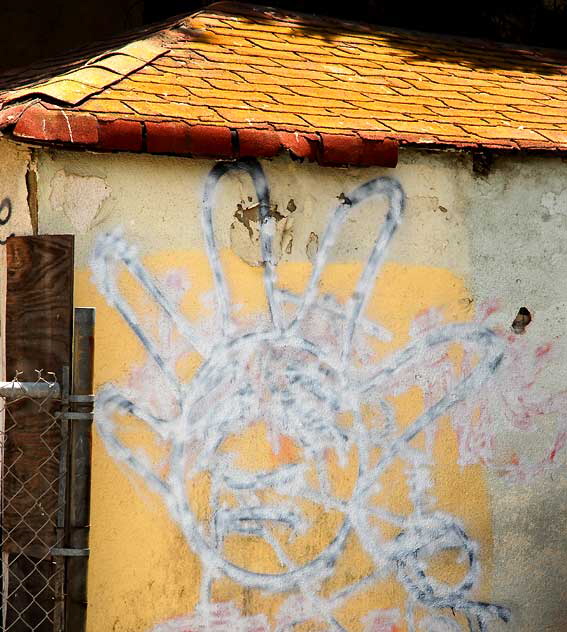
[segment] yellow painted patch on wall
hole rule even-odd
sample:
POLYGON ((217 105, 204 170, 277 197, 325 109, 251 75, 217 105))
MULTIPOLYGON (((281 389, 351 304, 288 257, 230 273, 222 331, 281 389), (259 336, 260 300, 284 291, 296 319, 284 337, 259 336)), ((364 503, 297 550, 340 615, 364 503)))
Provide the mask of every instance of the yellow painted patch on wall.
MULTIPOLYGON (((89 571, 88 632, 144 632, 161 623, 192 613, 198 605, 202 566, 198 551, 193 550, 168 512, 159 494, 151 491, 135 475, 112 459, 95 433, 93 460, 91 555, 89 571)), ((375 358, 385 357, 411 341, 411 328, 432 309, 441 311, 445 322, 465 322, 471 319, 464 282, 445 269, 389 263, 383 267, 366 310, 367 319, 382 323, 392 334, 391 341, 373 341, 366 351, 375 358)), ((492 557, 491 520, 483 470, 478 464, 464 468, 458 465, 458 440, 451 423, 441 420, 432 431, 412 439, 417 450, 429 442, 433 459, 431 465, 430 510, 454 515, 477 545, 482 572, 473 598, 481 600, 489 597, 492 557)), ((123 391, 144 393, 148 407, 167 411, 172 405, 161 386, 158 369, 131 330, 93 286, 89 271, 80 269, 76 279, 76 304, 97 307, 96 387, 114 381, 123 391)), ((203 333, 213 319, 212 276, 204 253, 194 251, 165 251, 145 257, 144 264, 168 290, 189 322, 201 324, 203 333)), ((263 472, 307 462, 307 477, 316 478, 316 464, 307 461, 299 443, 284 434, 275 440, 264 420, 257 419, 224 440, 219 450, 244 472, 263 472)), ((343 518, 337 506, 324 508, 305 497, 294 502, 308 523, 293 539, 284 523, 271 527, 271 534, 298 568, 316 557, 336 539, 343 518)), ((334 619, 348 631, 370 630, 369 617, 377 610, 406 612, 407 592, 391 569, 376 577, 333 610, 334 619)), ((380 476, 381 490, 372 497, 372 506, 385 513, 372 519, 373 527, 384 541, 396 540, 402 530, 382 515, 409 516, 414 510, 407 463, 395 457, 380 476)), ((237 320, 249 328, 261 323, 267 309, 261 269, 248 266, 229 250, 222 253, 237 320)), ((180 381, 189 382, 202 362, 196 353, 182 350, 175 333, 164 329, 159 313, 131 277, 120 277, 121 291, 168 354, 176 354, 175 365, 180 381)), ((288 594, 269 594, 257 588, 247 588, 221 575, 212 582, 211 597, 214 602, 232 602, 243 616, 262 615, 274 626, 288 594)), ((255 534, 230 533, 224 540, 224 559, 257 573, 281 573, 283 563, 266 539, 255 534)), ((375 570, 375 562, 353 532, 348 537, 332 571, 318 589, 325 600, 375 570)), ((342 461, 338 452, 327 450, 325 458, 333 498, 348 499, 353 492, 361 457, 352 449, 342 461)), ((150 460, 166 474, 163 445, 133 417, 121 418, 120 438, 135 450, 146 450, 150 460)), ((427 394, 419 383, 387 396, 401 431, 425 410, 427 394)), ((362 268, 357 264, 337 263, 327 267, 320 289, 342 302, 352 291, 362 268)), ((201 474, 186 480, 189 503, 198 520, 207 523, 211 517, 211 477, 201 474)), ((429 561, 429 571, 437 580, 457 584, 467 572, 466 564, 445 550, 429 561)), ((300 294, 305 289, 312 267, 302 263, 283 263, 277 268, 281 286, 300 294)), ((288 502, 278 491, 266 490, 261 501, 271 506, 288 502)), ((408 629, 403 615, 386 630, 404 632, 408 629)), ((369 459, 375 464, 386 447, 372 449, 369 459)), ((366 425, 377 412, 370 403, 364 416, 366 425)), ((303 623, 299 630, 327 629, 315 623, 303 623)), ((352 420, 347 413, 340 419, 344 429, 352 428, 352 420)), ((224 506, 236 508, 238 502, 225 493, 224 506)), ((456 620, 464 623, 463 614, 456 612, 456 620)), ((415 611, 417 622, 426 614, 415 611)))

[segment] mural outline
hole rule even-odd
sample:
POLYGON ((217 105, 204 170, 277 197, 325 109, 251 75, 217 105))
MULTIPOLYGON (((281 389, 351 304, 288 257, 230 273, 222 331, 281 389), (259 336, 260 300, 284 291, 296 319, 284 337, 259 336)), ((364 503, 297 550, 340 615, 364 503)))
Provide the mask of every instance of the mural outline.
MULTIPOLYGON (((377 323, 365 319, 364 310, 391 240, 402 220, 405 194, 396 179, 376 177, 355 188, 334 209, 314 260, 312 275, 302 297, 277 288, 272 246, 276 220, 270 215, 270 191, 263 171, 257 160, 215 164, 208 177, 204 189, 202 228, 214 280, 219 335, 212 342, 187 321, 139 261, 133 248, 116 232, 100 236, 93 253, 92 266, 97 287, 128 324, 176 393, 178 413, 174 420, 157 416, 109 384, 97 394, 97 427, 111 456, 127 465, 163 498, 171 515, 181 529, 189 546, 200 556, 204 571, 199 611, 206 622, 218 608, 210 596, 212 581, 223 574, 244 587, 301 596, 302 608, 284 607, 277 629, 283 631, 314 618, 337 630, 344 629, 332 614, 345 600, 384 576, 395 575, 407 591, 407 629, 414 630, 413 608, 424 607, 441 626, 444 609, 464 613, 471 629, 486 630, 491 617, 507 621, 511 613, 502 606, 476 601, 469 596, 480 574, 477 549, 455 517, 430 508, 428 501, 428 457, 410 443, 450 410, 473 395, 495 374, 505 355, 501 338, 486 326, 471 323, 442 325, 426 331, 376 366, 360 367, 352 360, 358 334, 387 340, 389 333, 377 323), (231 299, 218 251, 213 226, 214 193, 222 177, 239 170, 250 176, 258 197, 263 274, 270 326, 241 332, 231 317, 231 299), (426 359, 432 350, 455 343, 474 349, 479 358, 466 375, 457 380, 401 433, 396 434, 395 411, 383 396, 396 375, 426 359), (345 307, 318 293, 319 282, 345 218, 362 202, 375 197, 386 197, 388 209, 356 288, 345 307), (117 287, 118 266, 124 266, 205 361, 188 384, 182 383, 117 287), (227 437, 241 435, 252 422, 263 418, 276 444, 283 435, 302 449, 300 462, 253 474, 243 470, 220 450, 227 437), (408 463, 414 513, 400 523, 401 533, 391 542, 381 542, 371 521, 375 509, 369 501, 385 468, 397 457, 408 463), (307 499, 327 511, 341 512, 344 519, 325 548, 299 565, 287 554, 272 527, 287 530, 290 539, 310 529, 309 521, 293 498, 307 499), (155 471, 150 461, 133 452, 119 439, 113 417, 118 412, 130 414, 143 421, 162 440, 172 445, 166 478, 155 471), (332 572, 350 534, 355 534, 376 566, 374 573, 324 599, 317 592, 332 572), (262 573, 237 565, 222 552, 225 538, 233 533, 260 538, 273 548, 285 572, 262 573), (358 461, 358 476, 349 500, 334 497, 326 477, 323 453, 330 449, 344 462, 354 448, 358 461), (459 582, 450 586, 427 575, 427 559, 437 552, 452 549, 461 551, 469 567, 459 582), (211 474, 212 520, 206 525, 197 518, 188 500, 186 482, 202 472, 211 474), (339 332, 332 350, 305 334, 305 326, 316 315, 335 321, 339 332), (361 401, 378 401, 381 424, 370 430, 361 417, 361 401), (260 496, 265 489, 287 492, 288 504, 268 504, 260 496), (338 424, 337 417, 346 412, 352 417, 350 426, 338 424), (370 447, 380 448, 380 460, 372 463, 370 447), (309 484, 307 472, 317 472, 317 485, 309 484), (237 500, 235 507, 221 501, 229 496, 237 500)), ((381 511, 382 518, 400 522, 400 518, 381 511)))

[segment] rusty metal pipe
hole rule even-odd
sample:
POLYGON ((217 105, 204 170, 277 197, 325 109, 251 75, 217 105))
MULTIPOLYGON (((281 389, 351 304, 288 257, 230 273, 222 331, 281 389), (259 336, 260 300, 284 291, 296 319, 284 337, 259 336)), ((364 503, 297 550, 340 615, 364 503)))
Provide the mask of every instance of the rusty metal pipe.
MULTIPOLYGON (((79 418, 70 424, 70 469, 68 507, 68 549, 82 552, 81 556, 69 556, 67 560, 67 590, 68 600, 66 612, 67 630, 75 632, 83 632, 86 628, 88 554, 90 521, 91 471, 92 436, 92 422, 88 419, 89 415, 84 415, 85 419, 79 418)), ((87 396, 93 393, 94 360, 94 342, 95 308, 75 308, 74 331, 72 389, 71 403, 75 396, 87 396)), ((92 413, 93 405, 88 397, 79 397, 80 403, 71 404, 75 413, 92 413)))

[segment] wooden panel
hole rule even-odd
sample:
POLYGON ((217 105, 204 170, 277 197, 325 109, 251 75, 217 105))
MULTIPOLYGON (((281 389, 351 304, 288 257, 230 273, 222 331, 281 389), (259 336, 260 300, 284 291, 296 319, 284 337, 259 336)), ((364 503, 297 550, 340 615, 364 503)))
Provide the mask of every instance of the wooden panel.
POLYGON ((37 368, 55 371, 61 380, 61 367, 70 362, 73 310, 73 261, 74 239, 72 235, 13 237, 8 240, 7 249, 6 356, 6 371, 8 379, 15 371, 23 371, 21 379, 34 381, 37 368))
MULTIPOLYGON (((38 564, 56 542, 56 515, 58 503, 59 454, 61 441, 60 426, 52 415, 59 407, 58 402, 39 405, 37 401, 22 400, 7 405, 5 422, 6 438, 3 459, 3 498, 2 525, 4 541, 3 553, 9 556, 8 620, 17 621, 17 612, 29 605, 26 621, 30 625, 29 616, 36 620, 37 630, 52 630, 44 619, 45 613, 53 608, 53 591, 50 587, 32 601, 31 596, 37 586, 46 586, 46 573, 53 565, 50 560, 38 564), (25 591, 21 589, 21 577, 26 577, 25 591)), ((61 382, 63 365, 70 365, 72 337, 73 295, 73 236, 54 236, 12 237, 7 244, 6 341, 6 376, 9 380, 18 373, 20 381, 36 381, 36 370, 53 371, 61 382)))

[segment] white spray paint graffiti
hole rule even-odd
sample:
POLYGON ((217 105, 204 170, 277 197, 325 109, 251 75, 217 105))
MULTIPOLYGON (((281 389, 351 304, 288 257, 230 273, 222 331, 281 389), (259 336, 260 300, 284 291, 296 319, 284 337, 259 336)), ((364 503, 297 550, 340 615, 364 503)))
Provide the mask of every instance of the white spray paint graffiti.
MULTIPOLYGON (((438 419, 475 392, 495 373, 503 357, 501 339, 487 327, 471 324, 445 324, 415 336, 408 346, 375 365, 360 361, 358 340, 388 339, 389 333, 363 315, 389 243, 402 219, 404 195, 399 183, 385 176, 368 181, 351 192, 333 212, 314 262, 311 278, 302 297, 278 289, 272 251, 274 228, 266 179, 258 162, 219 163, 212 169, 205 186, 202 220, 206 247, 214 278, 218 325, 215 337, 206 336, 186 319, 137 259, 135 252, 118 233, 105 234, 97 241, 92 260, 93 275, 101 292, 133 330, 175 394, 175 405, 160 416, 141 401, 134 401, 109 385, 97 395, 97 426, 111 456, 126 464, 161 496, 192 549, 199 555, 204 567, 199 610, 188 619, 169 623, 157 630, 268 630, 264 618, 239 618, 231 606, 211 603, 211 584, 217 577, 226 576, 244 587, 289 595, 279 614, 275 629, 282 632, 308 620, 322 622, 331 630, 344 630, 334 614, 347 600, 382 579, 395 576, 407 592, 406 621, 409 631, 454 630, 454 623, 439 611, 462 612, 471 630, 487 630, 488 621, 495 616, 507 622, 510 613, 503 607, 473 600, 471 594, 479 579, 478 549, 455 518, 436 510, 430 493, 431 448, 419 449, 413 439, 436 424, 438 419), (231 301, 213 230, 213 205, 217 184, 224 175, 237 170, 246 171, 255 186, 260 208, 260 238, 270 325, 240 331, 231 315, 231 301), (361 203, 373 197, 385 197, 389 208, 360 278, 346 307, 317 292, 332 247, 348 215, 361 203), (408 426, 401 431, 386 396, 400 375, 426 362, 432 352, 452 344, 459 344, 478 358, 467 374, 452 385, 408 426), (160 308, 171 327, 175 327, 204 361, 189 384, 180 383, 174 368, 118 289, 117 276, 124 265, 160 308), (244 469, 222 448, 228 438, 241 436, 253 423, 264 422, 275 453, 284 437, 298 447, 302 459, 260 472, 244 469), (118 413, 134 415, 170 447, 166 468, 158 469, 152 461, 128 447, 120 437, 115 418, 118 413), (332 575, 349 537, 356 537, 373 562, 375 570, 330 595, 321 596, 322 583, 332 575), (383 472, 398 458, 405 464, 413 511, 410 516, 400 516, 374 506, 372 499, 380 490, 383 472), (227 538, 236 534, 259 538, 275 552, 282 572, 261 572, 234 562, 224 548, 227 538), (316 531, 321 515, 340 515, 339 526, 324 547, 298 563, 287 547, 297 538, 316 531), (468 569, 456 584, 443 583, 428 572, 428 559, 445 550, 459 551, 468 569), (329 454, 334 454, 343 467, 355 453, 358 473, 348 500, 335 494, 329 472, 329 454), (203 472, 211 477, 209 519, 199 519, 191 504, 187 484, 203 472), (382 536, 376 518, 398 527, 398 536, 390 540, 382 536), (370 404, 376 412, 370 422, 363 418, 362 407, 370 404), (301 509, 306 501, 316 508, 315 513, 301 509), (415 616, 418 609, 427 611, 427 618, 415 616)), ((392 630, 392 611, 376 611, 368 620, 367 630, 392 630)))
MULTIPOLYGON (((458 436, 459 454, 458 462, 462 466, 480 464, 511 483, 529 483, 541 476, 562 476, 564 472, 564 454, 567 443, 567 390, 550 388, 548 371, 554 366, 557 340, 535 341, 515 333, 508 323, 503 324, 499 301, 491 300, 477 306, 475 322, 486 325, 492 320, 490 327, 499 337, 504 350, 503 360, 499 369, 490 382, 490 388, 484 388, 473 398, 466 398, 453 407, 451 413, 452 425, 458 436), (523 454, 501 455, 498 450, 497 433, 502 428, 509 432, 527 432, 547 428, 550 438, 542 443, 542 448, 538 457, 523 454), (554 419, 555 431, 550 430, 550 419, 554 419)), ((467 366, 457 368, 451 359, 447 348, 439 347, 431 353, 418 374, 402 374, 393 382, 393 392, 403 392, 416 384, 421 388, 427 405, 432 404, 461 379, 461 370, 467 366)), ((435 329, 443 323, 443 315, 440 310, 432 308, 418 315, 410 328, 410 335, 413 339, 435 329)), ((471 353, 464 356, 464 365, 470 365, 471 353)))

